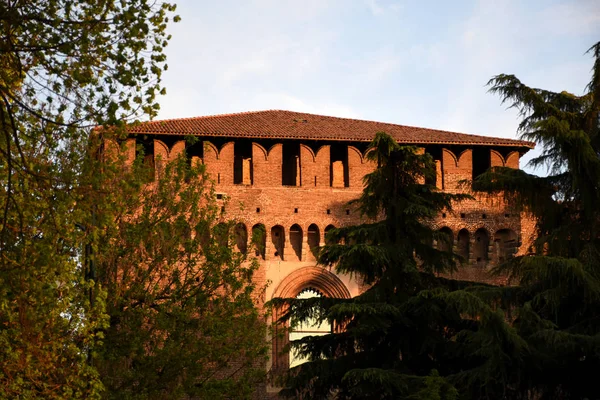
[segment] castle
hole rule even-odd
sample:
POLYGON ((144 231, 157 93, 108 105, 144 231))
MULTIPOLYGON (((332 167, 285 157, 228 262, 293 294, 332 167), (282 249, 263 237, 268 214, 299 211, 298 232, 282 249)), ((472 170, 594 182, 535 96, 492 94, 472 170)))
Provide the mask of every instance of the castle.
MULTIPOLYGON (((359 294, 363 289, 359 282, 315 265, 315 249, 324 243, 327 229, 361 222, 360 216, 348 202, 358 197, 363 189, 363 176, 373 170, 374 165, 365 159, 366 147, 378 131, 386 132, 402 144, 410 144, 431 155, 436 162, 437 174, 436 187, 448 192, 465 191, 458 182, 473 179, 494 165, 519 168, 519 158, 534 146, 531 142, 473 135, 369 121, 341 118, 278 110, 145 122, 128 130, 145 149, 146 156, 169 160, 184 152, 192 161, 204 163, 216 185, 217 201, 229 200, 222 204, 226 217, 240 221, 236 228, 236 245, 242 253, 249 249, 248 239, 256 231, 264 232, 264 251, 260 251, 261 267, 257 274, 258 283, 270 283, 266 292, 266 300, 276 297, 295 297, 309 289, 323 296, 350 297, 359 294), (190 145, 185 136, 196 136, 201 140, 190 145)), ((434 222, 435 228, 446 232, 453 240, 435 245, 452 249, 469 261, 458 269, 457 278, 501 283, 502 278, 492 278, 488 273, 491 266, 527 249, 533 235, 533 221, 515 212, 498 198, 478 197, 458 204, 452 212, 442 213, 434 222)), ((274 338, 270 370, 288 369, 291 357, 282 351, 288 340, 287 335, 274 338)), ((135 158, 135 145, 130 155, 135 158)))

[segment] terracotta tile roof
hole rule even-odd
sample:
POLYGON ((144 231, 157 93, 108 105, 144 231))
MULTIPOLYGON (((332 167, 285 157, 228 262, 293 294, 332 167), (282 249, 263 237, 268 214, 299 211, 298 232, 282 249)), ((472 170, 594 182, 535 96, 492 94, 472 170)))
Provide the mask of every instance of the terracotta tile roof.
POLYGON ((204 136, 216 136, 238 138, 271 139, 328 140, 351 141, 371 141, 376 133, 382 131, 389 134, 401 143, 425 144, 430 143, 447 144, 494 145, 533 148, 535 143, 524 141, 475 135, 371 121, 334 117, 280 110, 261 111, 177 119, 151 121, 128 127, 128 132, 136 134, 195 135, 204 136))

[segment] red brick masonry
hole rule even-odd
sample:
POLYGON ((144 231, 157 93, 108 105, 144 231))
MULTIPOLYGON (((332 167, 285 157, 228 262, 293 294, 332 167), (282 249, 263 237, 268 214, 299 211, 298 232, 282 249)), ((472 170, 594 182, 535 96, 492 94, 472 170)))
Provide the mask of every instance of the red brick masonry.
MULTIPOLYGON (((438 174, 435 184, 442 190, 450 192, 465 191, 458 186, 461 180, 469 180, 491 166, 506 166, 519 169, 519 158, 535 145, 530 142, 458 133, 384 123, 272 110, 141 123, 128 130, 137 137, 126 140, 125 148, 129 159, 135 158, 136 142, 154 155, 155 163, 171 160, 184 151, 189 157, 205 164, 216 184, 219 201, 223 201, 226 217, 240 220, 238 245, 243 251, 253 228, 261 224, 266 228, 266 250, 257 279, 259 284, 268 284, 266 299, 279 295, 294 296, 309 287, 325 295, 357 295, 361 290, 360 284, 345 276, 336 277, 327 270, 320 279, 311 248, 324 244, 325 231, 332 226, 337 227, 360 222, 360 216, 347 202, 358 197, 363 187, 363 177, 375 167, 364 159, 367 143, 380 131, 388 133, 401 143, 414 145, 431 154, 436 161, 438 174), (187 145, 184 136, 197 136, 201 144, 194 147, 187 145)), ((531 244, 534 233, 534 221, 513 210, 499 198, 479 198, 456 205, 454 211, 444 213, 435 220, 435 227, 447 232, 452 238, 451 243, 436 243, 439 247, 450 246, 467 260, 455 277, 469 280, 505 282, 503 278, 492 278, 488 272, 492 266, 518 253, 525 253, 531 244)), ((288 356, 280 352, 285 339, 274 341, 272 361, 268 368, 288 363, 288 356)))

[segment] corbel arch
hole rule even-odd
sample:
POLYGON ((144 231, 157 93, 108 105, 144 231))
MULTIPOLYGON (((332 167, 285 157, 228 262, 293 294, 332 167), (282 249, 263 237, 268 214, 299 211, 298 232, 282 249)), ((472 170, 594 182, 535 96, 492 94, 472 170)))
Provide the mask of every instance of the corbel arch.
POLYGON ((471 161, 470 158, 468 162, 464 161, 467 159, 467 155, 472 155, 472 149, 464 149, 456 158, 457 166, 463 167, 461 168, 471 167, 471 161))
POLYGON ((454 167, 457 167, 458 165, 458 159, 456 155, 450 150, 446 148, 443 148, 442 150, 443 154, 447 154, 454 162, 454 167))
POLYGON ((265 159, 260 161, 268 161, 268 153, 266 149, 261 145, 259 143, 253 142, 252 141, 252 146, 258 148, 258 149, 262 154, 264 158, 265 159))
POLYGON ((233 158, 233 155, 234 141, 231 141, 224 143, 221 147, 218 154, 218 159, 220 160, 225 151, 231 151, 232 156, 233 158))
POLYGON ((275 150, 276 152, 277 147, 282 148, 283 146, 283 144, 281 143, 276 143, 268 149, 268 158, 275 150))
POLYGON ((214 155, 216 160, 219 160, 219 151, 218 149, 212 142, 208 141, 204 141, 203 144, 206 152, 207 149, 209 151, 207 152, 212 152, 214 155))
POLYGON ((169 151, 169 147, 162 141, 158 139, 154 139, 155 153, 155 158, 158 154, 159 155, 163 156, 163 161, 167 161, 168 159, 169 151), (156 146, 158 146, 158 149, 156 149, 156 146))
POLYGON ((518 151, 512 151, 507 155, 505 163, 505 166, 518 169, 519 167, 519 163, 520 155, 518 151))
POLYGON ((309 153, 312 158, 310 161, 315 162, 315 158, 316 158, 314 151, 308 146, 304 144, 301 143, 300 145, 301 149, 304 149, 309 153))
POLYGON ((116 161, 119 157, 121 152, 121 149, 119 144, 116 140, 109 138, 105 138, 107 139, 103 139, 104 153, 105 157, 112 161, 116 161))
POLYGON ((315 154, 315 158, 316 157, 322 156, 322 152, 327 151, 329 151, 330 146, 328 145, 324 145, 320 147, 319 148, 315 154))
POLYGON ((359 158, 362 164, 364 163, 364 159, 362 154, 361 151, 356 148, 356 147, 348 145, 348 152, 352 151, 356 153, 356 154, 359 158))
POLYGON ((492 166, 505 166, 506 162, 506 161, 502 155, 501 153, 496 150, 492 149, 490 149, 490 154, 492 162, 492 166), (499 164, 493 162, 494 158, 496 158, 499 162, 499 164))

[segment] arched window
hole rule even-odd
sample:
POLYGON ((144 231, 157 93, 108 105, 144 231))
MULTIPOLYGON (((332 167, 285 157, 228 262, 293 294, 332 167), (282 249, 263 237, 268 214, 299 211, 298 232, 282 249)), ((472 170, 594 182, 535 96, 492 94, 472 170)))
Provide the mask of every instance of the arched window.
MULTIPOLYGON (((318 295, 335 298, 350 298, 350 291, 336 275, 324 268, 315 266, 298 268, 284 278, 276 287, 273 294, 273 298, 285 298, 296 297, 309 298, 318 295)), ((290 354, 287 350, 290 341, 299 338, 293 335, 289 336, 289 323, 283 323, 278 320, 285 312, 285 308, 276 308, 273 312, 272 319, 274 326, 274 332, 272 344, 272 372, 277 375, 287 370, 290 366, 290 354)), ((324 334, 331 332, 331 327, 325 325, 315 328, 309 324, 305 324, 293 330, 297 335, 324 334)))
POLYGON ((235 227, 234 234, 235 232, 235 240, 237 249, 243 254, 247 254, 247 249, 248 235, 246 226, 242 223, 238 223, 235 227))
POLYGON ((302 228, 297 224, 295 224, 290 227, 289 235, 290 237, 290 243, 297 259, 300 261, 302 260, 302 249, 303 233, 302 228))
POLYGON ((470 234, 467 229, 461 229, 458 234, 457 239, 457 254, 464 258, 464 262, 468 264, 470 253, 470 234))
POLYGON ((333 229, 335 229, 335 226, 333 225, 327 225, 324 231, 325 239, 325 243, 328 244, 333 244, 336 242, 327 238, 329 232, 333 229))
POLYGON ((314 260, 318 254, 320 243, 320 230, 316 224, 312 224, 308 227, 307 238, 307 242, 309 249, 309 256, 311 256, 314 260))
POLYGON ((229 227, 227 224, 223 223, 219 223, 213 227, 213 236, 215 241, 220 245, 218 246, 226 247, 228 246, 229 234, 229 227))
POLYGON ((501 263, 506 261, 513 257, 517 251, 519 246, 518 240, 518 236, 513 230, 507 229, 501 229, 496 232, 494 236, 494 250, 495 254, 496 262, 501 263))
POLYGON ((274 247, 274 251, 273 256, 278 257, 282 260, 284 260, 284 250, 285 238, 284 229, 281 225, 277 225, 271 228, 271 237, 272 243, 274 247))
POLYGON ((489 235, 486 229, 480 228, 475 233, 474 255, 475 259, 478 264, 486 264, 489 258, 488 254, 489 240, 489 235))
POLYGON ((440 237, 437 243, 437 249, 441 251, 448 252, 452 252, 454 238, 453 233, 451 229, 447 227, 444 227, 440 229, 440 233, 442 233, 442 237, 440 237))
POLYGON ((255 251, 255 256, 259 257, 259 256, 265 259, 266 243, 266 227, 262 224, 257 224, 252 227, 252 233, 251 242, 253 247, 255 251))
MULTIPOLYGON (((292 330, 289 334, 289 341, 298 340, 308 336, 322 336, 332 332, 332 325, 326 322, 320 324, 314 319, 310 319, 301 323, 298 322, 293 319, 291 321, 291 326, 292 330)), ((322 297, 321 293, 314 289, 309 287, 301 291, 296 297, 299 299, 305 299, 317 297, 322 297)), ((290 356, 290 360, 289 367, 291 368, 308 361, 305 357, 301 357, 295 349, 292 349, 290 356)))

